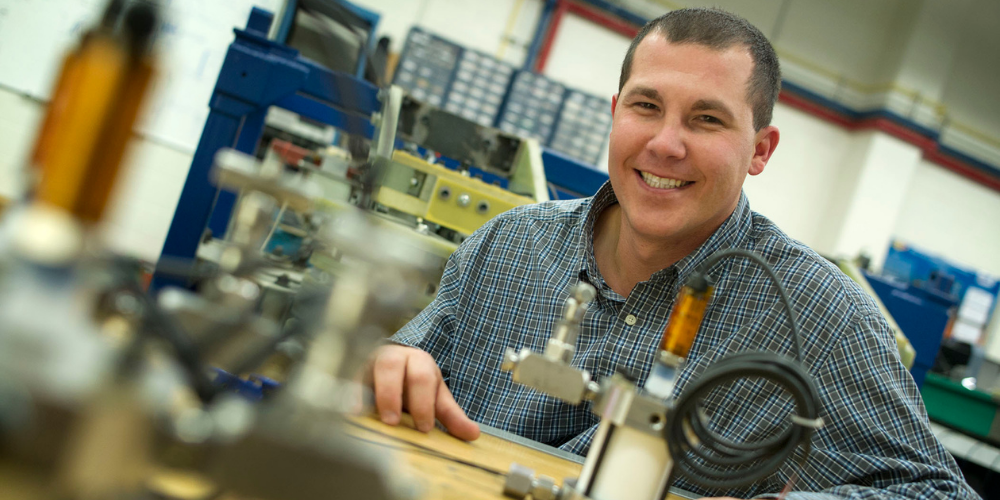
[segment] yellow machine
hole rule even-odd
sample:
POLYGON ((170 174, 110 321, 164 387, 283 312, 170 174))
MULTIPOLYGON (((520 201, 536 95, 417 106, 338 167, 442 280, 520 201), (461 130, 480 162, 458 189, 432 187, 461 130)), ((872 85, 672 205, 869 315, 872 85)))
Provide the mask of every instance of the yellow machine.
POLYGON ((493 217, 514 207, 535 202, 532 198, 518 195, 506 190, 441 166, 429 163, 405 152, 395 151, 392 157, 392 167, 399 169, 410 169, 414 174, 432 177, 434 182, 425 182, 425 188, 415 195, 398 190, 387 184, 380 187, 376 201, 384 206, 420 217, 427 221, 452 229, 467 235, 473 232, 493 217))

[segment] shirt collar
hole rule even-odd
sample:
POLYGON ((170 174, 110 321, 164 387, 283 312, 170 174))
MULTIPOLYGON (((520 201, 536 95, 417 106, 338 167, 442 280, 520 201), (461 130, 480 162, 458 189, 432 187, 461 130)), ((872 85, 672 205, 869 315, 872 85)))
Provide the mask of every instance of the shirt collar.
MULTIPOLYGON (((670 267, 676 270, 678 280, 682 283, 708 258, 713 254, 721 250, 740 247, 749 234, 752 226, 752 214, 746 194, 741 191, 739 200, 733 212, 719 228, 700 246, 693 252, 670 267)), ((707 271, 711 273, 712 269, 716 269, 724 263, 720 262, 707 271)), ((653 275, 655 276, 665 271, 661 271, 653 275)))
MULTIPOLYGON (((676 263, 652 275, 651 281, 667 280, 676 274, 676 281, 682 283, 711 255, 720 250, 738 247, 748 236, 752 223, 752 214, 746 194, 741 191, 739 200, 733 212, 717 230, 701 245, 693 252, 676 263)), ((583 233, 585 247, 585 263, 580 275, 598 288, 608 288, 599 270, 594 253, 594 228, 601 213, 608 207, 618 202, 610 181, 606 181, 591 199, 584 224, 583 233)))
POLYGON ((617 197, 613 190, 610 181, 606 181, 591 199, 584 224, 583 230, 585 257, 580 274, 581 279, 585 279, 603 294, 611 294, 615 299, 620 296, 606 284, 598 268, 594 251, 594 228, 599 217, 604 210, 614 204, 618 203, 617 197))

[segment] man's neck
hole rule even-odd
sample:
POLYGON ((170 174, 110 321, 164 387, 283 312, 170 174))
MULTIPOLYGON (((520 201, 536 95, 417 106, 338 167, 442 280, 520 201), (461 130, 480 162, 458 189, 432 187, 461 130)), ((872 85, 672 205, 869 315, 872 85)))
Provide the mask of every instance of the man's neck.
POLYGON ((604 279, 612 289, 626 298, 637 284, 647 280, 655 273, 676 263, 694 251, 711 236, 714 230, 696 237, 678 238, 674 241, 654 240, 642 236, 630 230, 630 226, 623 221, 624 215, 620 205, 614 203, 603 211, 595 224, 593 241, 595 257, 600 271, 604 279))

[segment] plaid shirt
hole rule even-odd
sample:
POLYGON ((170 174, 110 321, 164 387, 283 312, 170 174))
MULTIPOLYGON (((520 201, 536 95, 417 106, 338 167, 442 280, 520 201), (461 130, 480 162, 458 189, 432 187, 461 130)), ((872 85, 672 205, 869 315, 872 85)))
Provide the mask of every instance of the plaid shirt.
MULTIPOLYGON (((618 200, 607 182, 593 198, 520 206, 497 217, 469 237, 447 263, 436 300, 394 336, 393 341, 432 353, 457 401, 474 420, 582 455, 587 451, 599 420, 588 403, 572 406, 516 383, 500 367, 505 349, 526 347, 542 352, 572 287, 582 278, 597 288, 598 295, 585 314, 572 364, 591 373, 595 381, 619 372, 634 380, 646 380, 675 297, 688 276, 711 254, 725 248, 742 248, 760 253, 771 265, 788 290, 803 336, 803 361, 819 386, 825 427, 813 434, 811 456, 800 473, 796 488, 820 493, 798 493, 791 497, 912 498, 975 498, 951 457, 933 435, 917 387, 899 360, 895 341, 873 300, 845 275, 805 245, 789 238, 769 220, 751 210, 744 194, 729 219, 694 253, 636 285, 627 298, 617 294, 603 280, 593 253, 593 228, 600 212, 618 200)), ((744 259, 725 259, 708 271, 718 284, 674 393, 681 394, 688 382, 724 356, 741 351, 770 351, 791 355, 792 333, 775 291, 763 271, 744 259)), ((744 379, 711 393, 704 404, 715 429, 733 440, 759 439, 780 430, 793 406, 790 398, 771 382, 744 379)), ((797 466, 789 461, 768 479, 743 489, 710 492, 680 478, 675 485, 702 494, 746 498, 780 491, 797 466)))

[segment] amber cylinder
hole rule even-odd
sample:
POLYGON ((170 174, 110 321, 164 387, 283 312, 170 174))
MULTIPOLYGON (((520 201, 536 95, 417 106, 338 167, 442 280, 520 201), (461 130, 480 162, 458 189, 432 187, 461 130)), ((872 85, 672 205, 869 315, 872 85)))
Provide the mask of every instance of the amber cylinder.
POLYGON ((714 290, 711 286, 706 287, 703 291, 699 291, 689 286, 684 286, 678 295, 668 321, 661 344, 661 349, 681 358, 686 358, 701 325, 709 301, 714 290))
POLYGON ((41 178, 36 188, 37 200, 77 215, 78 206, 86 191, 94 154, 101 146, 98 139, 116 108, 127 62, 127 55, 122 45, 112 38, 101 34, 93 34, 85 38, 77 53, 67 58, 50 107, 33 155, 41 172, 41 178))
POLYGON ((95 150, 88 168, 88 175, 82 180, 84 184, 72 212, 86 223, 96 223, 101 220, 119 174, 120 167, 128 145, 144 99, 154 74, 152 61, 146 57, 132 62, 126 72, 126 77, 122 83, 114 111, 108 118, 99 140, 101 147, 95 150))

